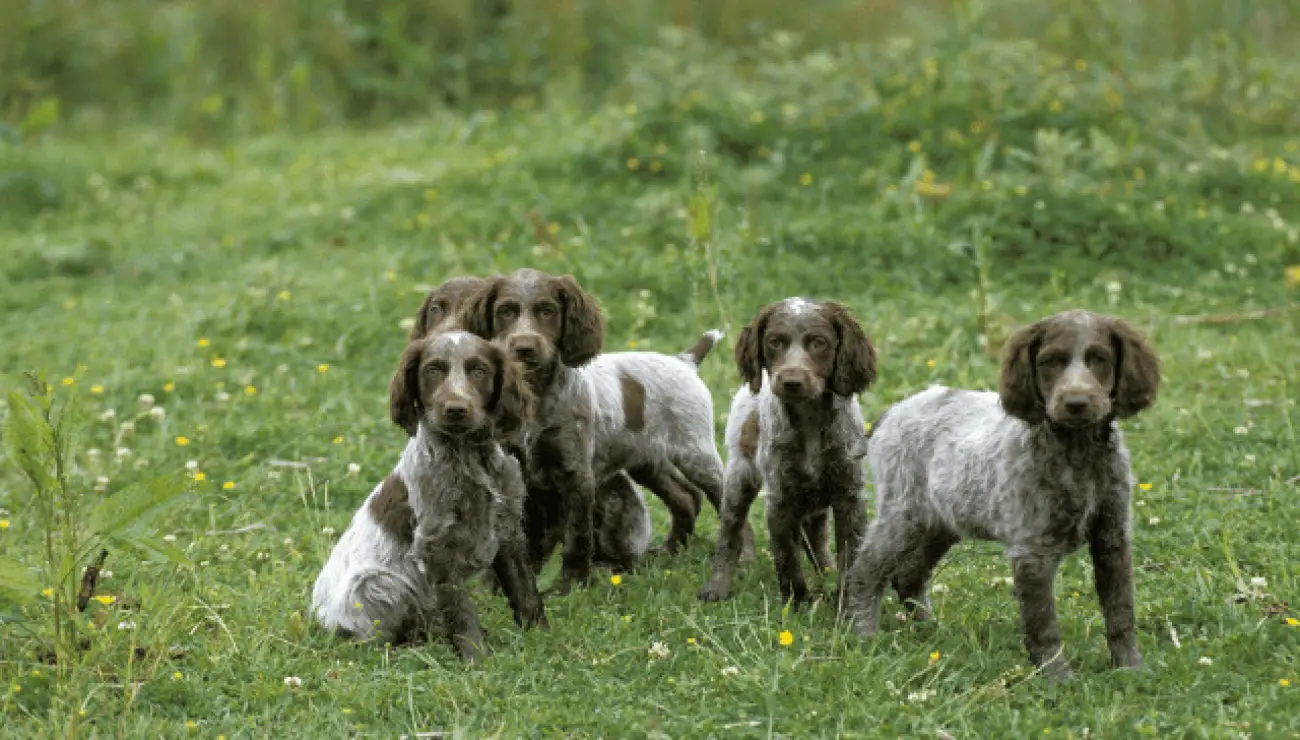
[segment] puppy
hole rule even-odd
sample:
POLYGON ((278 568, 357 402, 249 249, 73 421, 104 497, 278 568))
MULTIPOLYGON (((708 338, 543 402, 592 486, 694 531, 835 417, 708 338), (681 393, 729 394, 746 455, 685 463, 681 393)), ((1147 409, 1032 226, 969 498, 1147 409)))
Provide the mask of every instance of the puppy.
MULTIPOLYGON (((722 465, 712 439, 712 399, 692 364, 682 358, 641 351, 598 356, 604 340, 604 318, 595 300, 570 276, 558 277, 525 268, 493 279, 462 306, 460 322, 472 333, 503 343, 514 359, 528 368, 528 381, 538 400, 538 411, 529 431, 525 466, 528 479, 527 528, 534 567, 540 567, 563 529, 564 552, 558 593, 588 579, 592 560, 597 487, 616 479, 623 470, 658 484, 653 489, 664 495, 675 522, 694 521, 697 506, 690 489, 698 489, 713 502, 721 501, 722 465)), ((623 542, 627 551, 644 550, 645 541, 623 542)), ((617 553, 625 559, 635 552, 617 553)))
POLYGON ((783 602, 803 603, 809 596, 798 556, 801 540, 813 565, 819 569, 831 566, 827 531, 830 512, 834 514, 839 579, 843 576, 865 528, 862 494, 864 479, 859 457, 852 450, 865 429, 857 398, 876 378, 876 350, 848 309, 836 303, 793 298, 765 306, 741 333, 735 348, 735 363, 745 383, 733 398, 726 428, 727 459, 722 523, 710 579, 699 595, 705 602, 728 599, 741 548, 740 532, 759 487, 767 487, 766 512, 772 554, 783 602))
POLYGON ((470 333, 450 331, 414 341, 405 350, 390 386, 390 417, 412 436, 392 473, 374 489, 334 548, 314 587, 312 611, 322 626, 363 640, 378 635, 397 643, 413 639, 431 623, 442 626, 461 658, 470 662, 485 654, 486 644, 464 585, 469 577, 490 565, 521 627, 546 625, 545 613, 526 554, 521 520, 525 491, 518 461, 504 453, 494 438, 519 428, 531 414, 533 399, 518 369, 499 349, 470 333))
POLYGON ((1147 341, 1123 320, 1082 311, 1071 311, 1049 317, 1017 332, 1006 346, 998 394, 934 387, 891 406, 874 427, 866 447, 876 489, 877 513, 848 579, 855 630, 864 637, 877 631, 881 593, 889 582, 922 620, 929 615, 927 585, 935 566, 952 545, 965 537, 999 541, 1011 560, 1025 643, 1032 660, 1050 678, 1067 678, 1071 674, 1062 653, 1051 588, 1062 557, 1088 544, 1113 665, 1138 667, 1140 655, 1135 636, 1129 501, 1132 482, 1129 454, 1115 420, 1131 417, 1155 403, 1159 381, 1159 361, 1147 341))

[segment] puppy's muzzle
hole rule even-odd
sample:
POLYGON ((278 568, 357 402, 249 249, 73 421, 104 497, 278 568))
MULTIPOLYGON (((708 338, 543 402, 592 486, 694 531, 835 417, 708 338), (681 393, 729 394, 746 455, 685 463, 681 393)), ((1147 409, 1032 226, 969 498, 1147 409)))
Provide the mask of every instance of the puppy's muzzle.
POLYGON ((780 398, 789 399, 806 399, 816 392, 816 380, 811 372, 801 367, 779 369, 772 377, 772 392, 780 398))
POLYGON ((544 339, 539 335, 531 332, 512 335, 507 343, 507 348, 511 356, 518 362, 531 366, 541 363, 544 359, 544 339))

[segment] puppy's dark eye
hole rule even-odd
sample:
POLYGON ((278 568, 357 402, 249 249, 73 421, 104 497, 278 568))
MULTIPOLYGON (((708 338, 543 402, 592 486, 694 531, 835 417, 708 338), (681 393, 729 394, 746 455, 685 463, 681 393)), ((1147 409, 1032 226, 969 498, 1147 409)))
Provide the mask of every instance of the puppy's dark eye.
POLYGON ((1040 360, 1040 366, 1049 369, 1059 369, 1064 367, 1067 363, 1067 359, 1057 356, 1051 356, 1040 360))
POLYGON ((443 367, 435 365, 429 365, 424 370, 425 377, 436 378, 441 377, 444 373, 443 367))
POLYGON ((538 308, 536 312, 539 317, 544 319, 548 319, 552 317, 556 314, 556 309, 551 306, 543 306, 538 308))
POLYGON ((488 376, 488 369, 482 365, 475 365, 470 370, 471 376, 475 378, 482 378, 488 376))
POLYGON ((518 310, 513 306, 509 305, 499 306, 496 312, 498 317, 504 319, 511 319, 518 315, 518 310))
POLYGON ((826 339, 819 337, 813 337, 809 340, 808 345, 809 349, 816 352, 822 352, 829 348, 829 343, 826 339))
POLYGON ((780 350, 785 346, 785 342, 784 338, 774 336, 767 339, 766 343, 769 348, 775 350, 780 350))

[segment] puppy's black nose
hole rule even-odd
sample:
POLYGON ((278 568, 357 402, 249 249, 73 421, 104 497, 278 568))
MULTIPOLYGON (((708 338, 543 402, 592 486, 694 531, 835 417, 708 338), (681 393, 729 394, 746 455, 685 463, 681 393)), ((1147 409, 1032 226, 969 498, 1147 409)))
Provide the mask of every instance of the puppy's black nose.
POLYGON ((805 384, 803 380, 798 378, 788 378, 781 381, 782 390, 786 393, 796 394, 801 392, 805 389, 805 384))
POLYGON ((446 418, 453 421, 463 421, 468 415, 469 409, 468 403, 457 401, 449 402, 443 407, 443 413, 446 418))
POLYGON ((1083 396, 1071 396, 1065 398, 1063 404, 1066 411, 1070 414, 1076 416, 1082 415, 1088 410, 1089 406, 1087 397, 1083 396))
POLYGON ((531 362, 536 360, 538 355, 538 349, 535 343, 530 340, 521 340, 511 344, 511 351, 516 359, 523 362, 531 362))

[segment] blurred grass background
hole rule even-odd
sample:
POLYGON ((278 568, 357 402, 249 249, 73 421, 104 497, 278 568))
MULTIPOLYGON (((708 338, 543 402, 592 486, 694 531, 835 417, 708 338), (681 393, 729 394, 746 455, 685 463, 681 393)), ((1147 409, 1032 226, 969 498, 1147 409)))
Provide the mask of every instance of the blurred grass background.
POLYGON ((596 99, 627 94, 625 74, 644 47, 657 45, 660 28, 674 26, 694 31, 708 48, 752 57, 761 41, 777 30, 797 33, 807 47, 829 49, 904 37, 940 50, 980 40, 1034 39, 1041 50, 1066 58, 1100 59, 1123 87, 1135 78, 1195 55, 1213 60, 1202 83, 1225 95, 1242 95, 1283 83, 1273 68, 1295 48, 1300 14, 1291 0, 1257 0, 1227 3, 1214 0, 881 0, 815 0, 802 4, 768 0, 395 0, 379 3, 357 0, 0 0, 0 117, 14 135, 32 135, 58 122, 95 125, 144 121, 203 137, 291 128, 300 130, 347 122, 373 122, 428 112, 431 108, 530 105, 562 88, 596 99))

